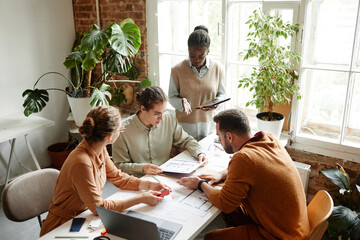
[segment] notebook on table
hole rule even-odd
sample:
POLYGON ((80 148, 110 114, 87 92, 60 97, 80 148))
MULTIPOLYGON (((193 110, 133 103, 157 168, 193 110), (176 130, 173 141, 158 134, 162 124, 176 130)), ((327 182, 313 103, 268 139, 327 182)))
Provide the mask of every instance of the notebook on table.
POLYGON ((176 235, 181 229, 183 225, 176 223, 161 219, 144 214, 136 212, 130 211, 126 214, 106 209, 100 207, 96 207, 97 212, 102 222, 108 233, 124 238, 133 240, 146 240, 150 239, 159 240, 170 240, 174 239, 176 235))

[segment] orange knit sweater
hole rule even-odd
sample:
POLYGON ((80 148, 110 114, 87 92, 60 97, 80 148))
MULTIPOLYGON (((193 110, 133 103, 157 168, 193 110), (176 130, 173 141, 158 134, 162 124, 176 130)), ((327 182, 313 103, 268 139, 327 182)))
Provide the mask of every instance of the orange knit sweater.
POLYGON ((241 205, 245 207, 251 217, 258 226, 259 232, 267 239, 306 239, 309 234, 310 229, 307 214, 305 193, 304 193, 299 173, 285 149, 273 135, 268 133, 258 132, 250 141, 243 145, 239 151, 235 153, 228 166, 228 176, 222 189, 213 193, 209 197, 210 201, 218 208, 228 214, 241 205))

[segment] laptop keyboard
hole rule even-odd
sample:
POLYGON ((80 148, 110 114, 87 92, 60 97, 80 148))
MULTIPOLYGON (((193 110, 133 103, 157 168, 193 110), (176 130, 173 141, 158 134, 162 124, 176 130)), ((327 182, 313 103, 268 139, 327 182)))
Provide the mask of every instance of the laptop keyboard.
POLYGON ((160 235, 160 239, 163 240, 170 240, 172 236, 173 236, 175 232, 173 231, 161 228, 158 228, 158 229, 160 235))

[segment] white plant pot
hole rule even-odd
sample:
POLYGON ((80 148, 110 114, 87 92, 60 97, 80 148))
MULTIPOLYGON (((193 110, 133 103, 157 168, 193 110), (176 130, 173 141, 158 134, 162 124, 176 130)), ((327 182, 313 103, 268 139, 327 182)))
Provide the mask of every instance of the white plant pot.
POLYGON ((280 139, 280 136, 284 121, 285 118, 284 117, 282 114, 276 113, 273 112, 273 116, 276 118, 278 118, 281 120, 269 121, 265 121, 261 119, 261 117, 268 114, 268 112, 261 112, 256 115, 258 131, 265 131, 269 132, 273 134, 279 139, 280 139))
POLYGON ((75 123, 77 126, 81 126, 87 115, 91 109, 92 108, 90 104, 91 100, 91 98, 90 97, 84 98, 76 98, 68 96, 67 96, 69 103, 75 122, 75 123))

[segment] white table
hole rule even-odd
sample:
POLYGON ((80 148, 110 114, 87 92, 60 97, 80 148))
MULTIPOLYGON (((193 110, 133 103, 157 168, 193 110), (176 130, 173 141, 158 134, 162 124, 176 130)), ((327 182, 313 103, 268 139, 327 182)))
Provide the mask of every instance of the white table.
MULTIPOLYGON (((194 214, 185 221, 178 220, 165 215, 159 216, 152 212, 153 207, 143 204, 129 208, 131 210, 141 212, 152 216, 175 222, 182 224, 183 226, 180 232, 176 235, 175 239, 177 240, 194 239, 216 216, 220 213, 219 209, 212 207, 208 213, 203 217, 194 214)), ((75 233, 69 232, 72 220, 70 220, 40 238, 42 240, 51 240, 55 239, 55 236, 69 236, 69 240, 73 236, 86 236, 92 240, 94 237, 99 236, 103 228, 90 233, 87 227, 91 219, 98 218, 92 214, 90 210, 87 210, 76 217, 85 217, 86 221, 83 225, 80 231, 75 233)), ((218 151, 218 155, 209 159, 209 163, 204 167, 197 170, 195 174, 197 175, 203 172, 220 171, 226 169, 229 161, 230 157, 220 150, 213 147, 214 134, 204 139, 200 142, 206 152, 209 148, 209 145, 212 145, 212 152, 218 151)), ((177 179, 165 176, 156 176, 157 179, 173 188, 179 186, 176 182, 177 179)), ((123 239, 112 235, 107 234, 112 240, 123 239)), ((141 179, 146 179, 152 181, 156 181, 150 176, 145 176, 141 179)), ((108 198, 117 199, 116 195, 120 193, 121 190, 108 198)), ((186 152, 184 152, 178 155, 179 157, 186 152)))
MULTIPOLYGON (((33 131, 39 129, 49 127, 55 125, 54 121, 50 120, 40 117, 32 115, 26 118, 22 113, 15 113, 9 115, 0 117, 0 142, 9 141, 11 145, 10 154, 7 169, 5 184, 5 187, 8 183, 10 174, 10 168, 14 150, 16 138, 20 136, 24 136, 27 147, 29 151, 37 169, 41 169, 40 168, 38 161, 33 151, 28 138, 28 134, 33 131)), ((29 170, 32 170, 28 168, 23 164, 21 165, 29 170)))

